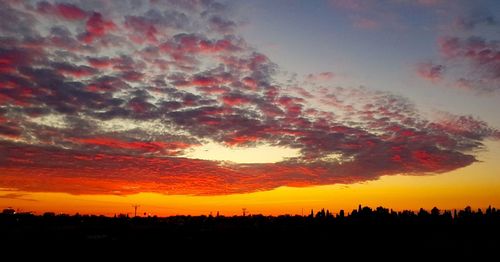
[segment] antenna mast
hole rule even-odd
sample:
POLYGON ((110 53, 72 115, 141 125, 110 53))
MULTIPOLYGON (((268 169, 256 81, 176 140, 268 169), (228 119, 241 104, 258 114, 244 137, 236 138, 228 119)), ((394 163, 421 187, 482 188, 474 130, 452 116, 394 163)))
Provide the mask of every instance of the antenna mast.
POLYGON ((137 217, 137 209, 141 206, 136 204, 132 206, 134 209, 134 217, 137 217))

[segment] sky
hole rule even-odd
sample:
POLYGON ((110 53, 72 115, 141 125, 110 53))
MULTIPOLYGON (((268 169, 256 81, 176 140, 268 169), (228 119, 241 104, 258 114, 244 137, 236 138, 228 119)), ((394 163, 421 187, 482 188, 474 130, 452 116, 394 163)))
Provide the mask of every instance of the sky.
POLYGON ((358 204, 389 207, 397 210, 439 207, 443 209, 500 206, 500 130, 500 5, 499 1, 407 0, 326 0, 322 1, 278 0, 269 1, 161 0, 17 1, 0 1, 0 208, 12 207, 20 211, 95 214, 109 215, 133 212, 132 205, 140 205, 140 215, 215 214, 236 215, 246 208, 250 214, 301 214, 322 208, 338 211, 356 208, 358 204))

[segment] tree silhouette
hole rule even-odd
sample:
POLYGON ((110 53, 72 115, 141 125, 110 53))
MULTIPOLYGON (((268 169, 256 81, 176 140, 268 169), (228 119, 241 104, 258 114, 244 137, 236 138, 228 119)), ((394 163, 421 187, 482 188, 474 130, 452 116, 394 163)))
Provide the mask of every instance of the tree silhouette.
POLYGON ((267 243, 271 245, 276 242, 300 244, 322 243, 341 247, 351 242, 363 247, 385 247, 390 246, 401 249, 413 245, 420 246, 423 242, 430 247, 445 248, 463 247, 474 248, 500 246, 500 211, 490 206, 484 211, 480 209, 474 210, 470 207, 454 211, 455 215, 449 210, 440 211, 436 206, 429 212, 424 209, 415 212, 411 210, 394 211, 383 207, 372 208, 361 206, 346 215, 344 210, 340 210, 335 217, 329 209, 322 209, 313 216, 314 209, 308 217, 286 215, 276 216, 253 215, 228 217, 219 215, 215 216, 129 217, 125 214, 120 214, 110 217, 77 214, 73 216, 48 212, 38 216, 28 213, 1 212, 0 217, 0 241, 51 240, 63 240, 82 241, 149 240, 172 245, 179 243, 218 243, 226 241, 242 243, 267 243), (366 239, 373 239, 368 242, 362 242, 366 239))

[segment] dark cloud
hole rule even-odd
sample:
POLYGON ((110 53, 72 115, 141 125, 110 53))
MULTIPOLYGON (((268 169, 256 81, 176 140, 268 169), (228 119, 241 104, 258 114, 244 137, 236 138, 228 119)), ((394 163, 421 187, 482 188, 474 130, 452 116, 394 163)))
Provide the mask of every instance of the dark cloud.
POLYGON ((498 22, 496 18, 492 15, 491 15, 484 13, 477 13, 479 14, 472 15, 465 17, 460 17, 456 19, 455 24, 459 29, 464 30, 472 30, 476 28, 478 26, 494 26, 498 25, 498 22))
POLYGON ((91 67, 87 66, 76 66, 72 64, 66 63, 53 63, 52 66, 55 69, 60 73, 67 76, 77 78, 88 77, 97 74, 97 70, 91 67))
POLYGON ((230 20, 228 20, 219 16, 212 16, 209 20, 210 27, 214 30, 220 33, 230 33, 234 32, 236 25, 236 23, 230 20))
POLYGON ((68 28, 61 26, 55 26, 50 29, 51 35, 46 40, 51 46, 72 52, 76 51, 85 50, 91 51, 91 48, 82 46, 82 45, 74 36, 68 28))
POLYGON ((431 63, 433 62, 428 62, 426 63, 421 63, 417 64, 416 71, 418 75, 419 76, 424 79, 432 81, 441 80, 445 71, 446 67, 444 65, 436 64, 431 63))
POLYGON ((314 74, 309 74, 306 76, 306 80, 308 81, 315 82, 322 82, 329 81, 333 79, 335 75, 333 72, 320 72, 322 73, 314 74))
POLYGON ((36 18, 25 10, 20 10, 11 6, 9 2, 3 1, 0 4, 0 15, 2 23, 0 23, 0 29, 2 33, 1 37, 9 37, 14 35, 31 36, 37 36, 36 31, 34 27, 37 21, 36 18))
POLYGON ((10 123, 6 123, 8 124, 0 124, 0 135, 3 136, 14 138, 16 138, 20 137, 22 131, 18 126, 14 126, 10 123))
MULTIPOLYGON (((127 194, 147 191, 160 193, 209 195, 252 192, 284 186, 305 186, 357 182, 376 179, 382 175, 442 173, 469 165, 476 161, 473 153, 487 138, 499 138, 499 131, 472 117, 441 114, 438 119, 424 119, 408 99, 388 93, 361 88, 331 88, 315 86, 314 82, 331 80, 334 74, 329 72, 308 75, 304 85, 284 88, 277 75, 279 68, 265 55, 250 47, 236 32, 236 24, 228 15, 225 5, 211 1, 177 1, 167 0, 133 5, 109 1, 97 5, 92 1, 81 5, 58 2, 41 2, 33 6, 2 3, 0 32, 0 187, 39 192, 65 192, 77 194, 127 194), (299 156, 271 164, 241 164, 185 158, 189 151, 209 141, 234 148, 267 145, 298 149, 299 156)), ((495 78, 497 42, 476 38, 443 40, 442 49, 448 60, 470 61, 481 70, 481 76, 495 78)), ((446 65, 429 64, 421 68, 421 74, 433 79, 440 79, 446 65)))
POLYGON ((184 28, 190 24, 190 21, 186 14, 178 11, 172 10, 164 10, 162 16, 158 16, 154 15, 155 10, 150 10, 144 15, 152 18, 156 18, 159 24, 161 25, 170 27, 180 29, 184 28))

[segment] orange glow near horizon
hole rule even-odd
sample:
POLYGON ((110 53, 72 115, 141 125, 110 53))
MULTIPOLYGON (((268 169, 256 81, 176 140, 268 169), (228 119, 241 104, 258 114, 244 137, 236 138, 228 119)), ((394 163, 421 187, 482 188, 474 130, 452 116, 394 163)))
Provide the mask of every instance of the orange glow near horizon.
POLYGON ((480 159, 484 161, 462 169, 439 175, 427 176, 384 176, 377 180, 347 185, 342 184, 299 188, 283 187, 268 191, 252 193, 212 196, 166 195, 155 193, 142 193, 122 196, 112 195, 75 195, 63 193, 34 193, 18 191, 0 191, 0 195, 19 194, 19 198, 0 198, 0 208, 12 207, 21 211, 32 211, 38 214, 48 211, 59 213, 76 214, 100 214, 110 216, 117 214, 133 214, 132 204, 141 204, 138 213, 162 216, 179 215, 215 215, 218 210, 221 215, 241 215, 241 208, 246 208, 252 214, 276 215, 285 214, 309 214, 311 209, 318 210, 322 208, 329 209, 335 213, 342 209, 349 211, 361 204, 373 207, 382 206, 398 210, 416 210, 420 208, 430 209, 435 206, 441 209, 458 209, 469 205, 475 208, 483 208, 490 206, 500 207, 500 179, 497 173, 500 168, 500 163, 491 161, 500 153, 498 149, 500 142, 492 142, 488 144, 493 150, 482 153, 480 159))

